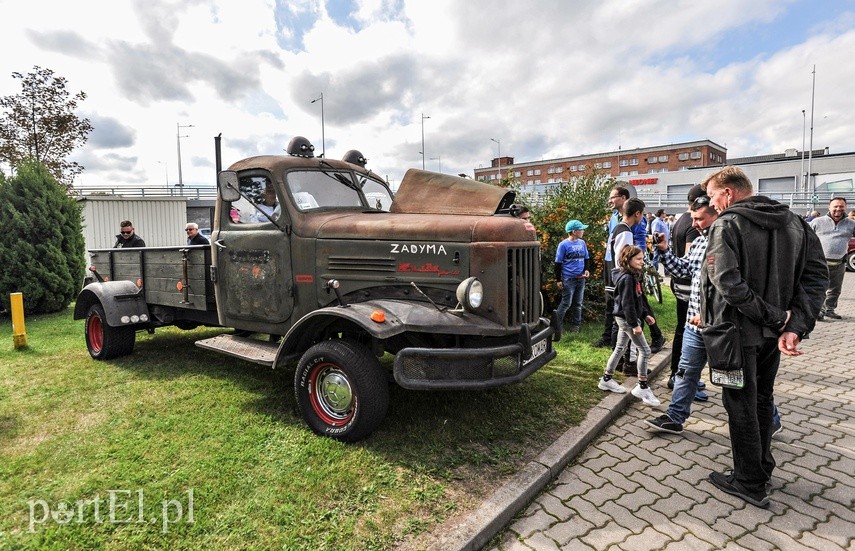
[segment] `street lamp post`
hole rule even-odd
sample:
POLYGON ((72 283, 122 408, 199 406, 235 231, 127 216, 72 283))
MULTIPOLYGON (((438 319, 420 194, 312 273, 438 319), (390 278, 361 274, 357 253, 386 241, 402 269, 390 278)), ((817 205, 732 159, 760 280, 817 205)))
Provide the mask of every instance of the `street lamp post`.
POLYGON ((325 158, 325 138, 324 107, 324 99, 323 92, 321 92, 320 97, 313 100, 309 102, 313 104, 320 100, 321 104, 322 140, 322 157, 325 158))
POLYGON ((805 157, 805 146, 806 124, 806 114, 804 109, 802 109, 803 119, 803 139, 801 161, 801 171, 800 176, 801 180, 801 187, 803 192, 807 192, 807 182, 805 176, 805 169, 804 165, 805 157))
POLYGON ((166 162, 164 161, 159 161, 161 160, 157 161, 158 164, 162 164, 164 166, 165 176, 165 184, 167 188, 169 187, 168 170, 168 166, 166 162))
POLYGON ((490 138, 493 142, 497 143, 498 148, 497 157, 498 179, 501 180, 501 141, 500 139, 496 139, 490 138))
POLYGON ((815 64, 812 71, 813 76, 812 85, 811 114, 810 141, 808 157, 807 177, 808 179, 806 191, 813 191, 810 187, 812 152, 814 122, 814 109, 815 87, 815 64))
POLYGON ((438 162, 439 172, 442 173, 441 162, 441 156, 437 156, 439 157, 433 157, 429 159, 432 160, 438 160, 438 162))
POLYGON ((182 136, 180 132, 182 128, 192 128, 194 125, 180 125, 180 123, 177 123, 177 144, 178 166, 178 171, 179 181, 177 186, 182 189, 183 194, 183 177, 182 170, 180 138, 184 137, 188 137, 188 135, 182 136))
POLYGON ((422 145, 421 152, 422 158, 423 170, 425 170, 425 149, 424 126, 424 120, 430 118, 430 116, 426 116, 423 112, 421 115, 421 137, 422 145))

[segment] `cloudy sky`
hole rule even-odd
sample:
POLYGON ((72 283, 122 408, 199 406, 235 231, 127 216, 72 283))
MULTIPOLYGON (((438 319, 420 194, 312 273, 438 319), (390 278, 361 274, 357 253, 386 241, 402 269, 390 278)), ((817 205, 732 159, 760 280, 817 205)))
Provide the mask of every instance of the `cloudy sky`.
POLYGON ((79 111, 95 128, 75 159, 86 167, 77 185, 159 186, 178 183, 177 125, 194 125, 180 130, 182 177, 186 186, 214 184, 214 135, 223 134, 223 165, 254 154, 279 154, 293 135, 304 135, 330 158, 340 158, 348 149, 359 149, 369 159, 368 167, 397 185, 406 168, 422 166, 422 126, 427 169, 470 174, 501 152, 519 162, 707 138, 726 147, 730 158, 802 148, 805 121, 810 138, 812 68, 816 66, 813 144, 834 152, 855 151, 855 0, 528 0, 524 2, 469 0, 239 0, 125 1, 0 0, 3 29, 0 36, 0 96, 20 93, 20 83, 11 72, 29 73, 38 65, 68 79, 68 89, 88 94, 79 111), (321 125, 321 96, 323 92, 324 144, 321 125))

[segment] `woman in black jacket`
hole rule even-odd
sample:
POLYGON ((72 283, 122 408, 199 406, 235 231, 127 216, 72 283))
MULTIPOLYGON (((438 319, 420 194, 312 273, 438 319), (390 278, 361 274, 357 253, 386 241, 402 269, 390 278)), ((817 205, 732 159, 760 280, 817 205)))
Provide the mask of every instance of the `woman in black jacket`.
POLYGON ((618 328, 617 343, 607 363, 604 374, 598 383, 598 389, 624 394, 627 390, 613 379, 615 369, 631 339, 638 349, 638 382, 631 392, 635 396, 641 399, 646 405, 659 406, 660 402, 649 387, 647 382, 648 362, 651 351, 642 331, 642 318, 651 325, 656 322, 641 285, 644 253, 638 246, 629 245, 622 248, 618 260, 619 267, 614 270, 615 289, 614 296, 614 315, 618 328))

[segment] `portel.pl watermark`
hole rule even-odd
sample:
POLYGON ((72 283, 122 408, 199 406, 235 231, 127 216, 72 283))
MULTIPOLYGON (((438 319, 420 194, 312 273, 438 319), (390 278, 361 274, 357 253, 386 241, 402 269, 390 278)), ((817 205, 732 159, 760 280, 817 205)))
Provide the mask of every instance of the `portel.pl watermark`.
POLYGON ((29 532, 34 533, 38 527, 52 522, 61 525, 73 523, 147 524, 158 525, 162 533, 169 533, 171 525, 179 523, 194 524, 194 497, 192 487, 181 498, 161 500, 147 505, 144 490, 106 490, 105 495, 97 494, 92 498, 73 501, 60 501, 52 503, 42 499, 31 499, 26 502, 29 510, 29 532))

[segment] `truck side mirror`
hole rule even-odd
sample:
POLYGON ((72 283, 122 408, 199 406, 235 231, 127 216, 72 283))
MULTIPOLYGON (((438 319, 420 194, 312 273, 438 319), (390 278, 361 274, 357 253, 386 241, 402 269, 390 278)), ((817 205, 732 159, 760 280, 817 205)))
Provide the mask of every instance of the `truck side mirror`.
POLYGON ((223 171, 218 174, 218 188, 220 196, 223 201, 231 202, 240 199, 240 193, 238 185, 238 178, 236 172, 232 171, 223 171))

